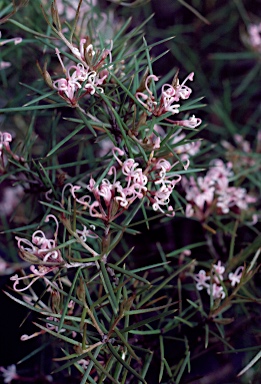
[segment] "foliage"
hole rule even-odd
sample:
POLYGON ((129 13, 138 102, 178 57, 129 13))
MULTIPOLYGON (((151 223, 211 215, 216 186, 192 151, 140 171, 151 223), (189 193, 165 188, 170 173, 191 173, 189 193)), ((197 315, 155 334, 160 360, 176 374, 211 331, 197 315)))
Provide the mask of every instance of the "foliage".
POLYGON ((1 192, 0 210, 2 231, 0 270, 3 276, 10 275, 4 290, 7 297, 26 309, 25 325, 30 323, 29 334, 20 334, 22 344, 36 338, 35 348, 21 358, 18 366, 1 367, 5 382, 18 381, 51 382, 106 383, 197 383, 224 382, 259 383, 258 361, 260 357, 260 289, 259 276, 260 234, 258 197, 260 190, 260 107, 258 103, 261 44, 258 40, 260 20, 254 18, 243 2, 191 1, 163 2, 160 13, 156 2, 86 1, 3 1, 0 15, 2 31, 0 66, 1 90, 0 174, 1 192), (50 365, 20 373, 20 367, 38 361, 40 354, 50 361, 50 365), (236 33, 238 37, 232 47, 230 42, 236 33), (206 357, 209 367, 203 363, 206 357))

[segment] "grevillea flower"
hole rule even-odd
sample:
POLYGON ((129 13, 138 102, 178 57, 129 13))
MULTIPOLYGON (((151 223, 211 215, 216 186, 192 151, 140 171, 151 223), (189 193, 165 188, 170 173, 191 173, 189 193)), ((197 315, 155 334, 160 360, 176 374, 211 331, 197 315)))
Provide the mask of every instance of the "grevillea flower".
MULTIPOLYGON (((99 86, 103 83, 107 76, 105 73, 101 79, 98 74, 93 70, 89 70, 89 66, 85 65, 81 62, 76 65, 71 65, 66 69, 61 58, 60 53, 58 49, 56 49, 56 53, 65 74, 67 78, 62 78, 55 80, 52 84, 53 88, 57 90, 60 96, 69 103, 73 107, 77 105, 79 99, 83 97, 88 94, 93 95, 98 91, 103 93, 103 89, 99 86)), ((79 54, 81 57, 81 53, 79 50, 79 54)))
POLYGON ((206 282, 210 280, 210 276, 207 276, 205 270, 200 270, 198 273, 193 276, 195 281, 196 281, 196 287, 198 290, 202 290, 203 288, 207 288, 209 287, 209 283, 206 282))
POLYGON ((188 203, 186 209, 186 213, 187 217, 196 217, 200 220, 204 221, 205 218, 215 211, 219 214, 226 214, 233 210, 237 213, 248 209, 249 204, 253 203, 257 200, 255 197, 248 195, 246 189, 238 187, 229 186, 231 176, 233 176, 232 167, 231 163, 224 164, 221 160, 218 159, 210 163, 211 168, 204 177, 199 176, 196 180, 194 177, 182 179, 182 184, 186 194, 186 199, 188 203))
MULTIPOLYGON (((224 289, 223 284, 227 284, 225 277, 226 273, 225 267, 222 265, 220 259, 217 264, 213 264, 210 273, 211 274, 207 274, 205 270, 200 270, 198 273, 193 275, 193 279, 195 280, 197 290, 202 291, 200 290, 206 289, 207 293, 214 299, 224 299, 226 295, 224 289)), ((244 268, 245 267, 239 266, 234 273, 228 273, 228 279, 232 288, 237 284, 239 284, 244 268)))
POLYGON ((239 267, 238 267, 234 273, 229 273, 228 277, 231 282, 231 286, 233 287, 237 284, 239 284, 243 273, 244 268, 245 267, 241 266, 239 267))
POLYGON ((34 232, 32 236, 32 240, 30 241, 24 238, 21 238, 17 236, 15 237, 18 243, 18 247, 22 254, 26 255, 26 253, 29 253, 40 261, 47 262, 53 262, 57 264, 63 261, 60 251, 53 248, 57 248, 57 237, 58 233, 59 225, 57 218, 53 215, 48 215, 45 220, 45 222, 49 222, 50 218, 54 220, 56 225, 56 229, 54 233, 53 239, 48 239, 45 234, 42 230, 38 230, 34 232))
MULTIPOLYGON (((164 84, 161 89, 161 96, 159 102, 155 101, 153 94, 149 88, 149 84, 152 80, 157 81, 160 79, 154 75, 149 75, 146 79, 144 84, 145 88, 144 92, 137 91, 135 95, 139 103, 151 113, 156 116, 160 116, 166 112, 170 112, 173 114, 179 113, 180 104, 176 104, 181 100, 189 99, 192 91, 187 85, 185 85, 188 80, 192 81, 194 74, 192 71, 180 85, 179 80, 176 76, 175 80, 175 84, 164 84)), ((182 122, 174 122, 175 124, 190 127, 194 127, 198 126, 201 122, 201 120, 196 118, 193 115, 191 118, 182 122)))
POLYGON ((148 163, 145 169, 142 169, 138 162, 131 158, 124 160, 119 159, 125 153, 119 148, 115 147, 112 151, 114 157, 119 166, 112 165, 107 174, 107 178, 102 179, 99 185, 95 181, 92 176, 85 188, 91 193, 78 198, 78 194, 83 187, 70 185, 72 197, 87 210, 88 208, 90 216, 102 219, 107 222, 112 221, 126 210, 137 199, 147 198, 151 204, 154 211, 159 211, 165 214, 173 216, 174 212, 173 207, 169 204, 170 200, 170 196, 176 184, 181 180, 181 176, 175 173, 168 174, 177 163, 171 165, 165 158, 154 159, 148 163), (117 169, 120 165, 120 170, 117 169))
MULTIPOLYGON (((82 230, 76 229, 76 232, 84 242, 88 239, 86 238, 98 238, 98 235, 94 233, 91 229, 86 229, 88 228, 84 225, 83 224, 83 228, 82 230)), ((93 230, 95 230, 95 226, 91 225, 93 226, 91 226, 93 230)))
MULTIPOLYGON (((44 276, 50 272, 56 270, 57 266, 65 264, 61 254, 60 250, 55 249, 57 246, 57 239, 59 224, 57 218, 53 215, 48 215, 45 220, 45 222, 49 222, 50 218, 54 220, 56 225, 56 229, 52 239, 48 239, 45 234, 42 230, 38 230, 33 233, 31 241, 30 241, 25 238, 15 237, 16 238, 21 257, 25 260, 30 262, 39 264, 38 266, 32 265, 30 267, 31 274, 26 276, 18 277, 18 275, 15 275, 10 278, 10 280, 14 281, 13 289, 17 291, 23 291, 29 288, 36 281, 40 278, 45 279, 44 276), (17 288, 17 286, 21 281, 31 279, 32 279, 30 283, 23 288, 17 288)), ((48 279, 45 280, 48 285, 48 279)))
POLYGON ((222 286, 217 284, 218 283, 213 283, 212 285, 211 283, 207 289, 207 293, 211 296, 212 296, 214 300, 217 299, 224 299, 226 295, 225 294, 224 290, 222 286))

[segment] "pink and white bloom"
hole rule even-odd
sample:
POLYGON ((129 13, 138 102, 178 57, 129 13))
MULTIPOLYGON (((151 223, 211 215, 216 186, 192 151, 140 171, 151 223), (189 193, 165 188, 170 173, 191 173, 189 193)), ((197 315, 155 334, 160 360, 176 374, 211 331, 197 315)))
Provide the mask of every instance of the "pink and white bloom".
MULTIPOLYGON (((170 84, 166 83, 162 86, 161 91, 161 96, 159 102, 155 101, 155 98, 152 93, 149 87, 150 80, 157 81, 160 79, 154 75, 150 75, 146 78, 145 83, 145 88, 144 92, 136 92, 135 96, 139 103, 146 109, 151 113, 156 116, 160 116, 166 112, 170 112, 173 114, 179 113, 180 104, 177 103, 181 100, 184 100, 189 98, 191 94, 192 90, 185 84, 188 80, 192 81, 193 79, 194 73, 190 73, 180 85, 177 77, 174 84, 170 84)), ((196 119, 193 115, 192 118, 184 121, 183 125, 186 126, 194 127, 200 124, 202 120, 196 119)))
MULTIPOLYGON (((224 299, 226 295, 223 285, 223 280, 227 286, 227 282, 225 278, 226 273, 225 268, 221 263, 220 259, 217 264, 213 264, 209 275, 207 275, 205 270, 201 270, 196 274, 193 275, 193 278, 196 282, 196 286, 197 290, 201 290, 206 289, 208 294, 213 297, 214 300, 219 299, 224 299)), ((239 284, 245 267, 239 266, 234 273, 228 273, 228 279, 232 288, 239 284)))
POLYGON ((225 271, 225 267, 223 266, 222 265, 220 259, 217 264, 214 264, 212 268, 213 268, 213 270, 215 273, 216 274, 220 277, 221 280, 223 280, 223 275, 225 271))
POLYGON ((158 211, 173 216, 173 207, 169 205, 170 196, 176 184, 181 180, 181 176, 177 174, 167 174, 177 163, 171 165, 166 159, 162 158, 148 162, 147 166, 143 171, 138 162, 131 158, 124 160, 119 159, 125 153, 119 148, 115 147, 112 151, 114 157, 119 166, 112 165, 107 174, 107 178, 102 179, 98 186, 92 176, 86 188, 91 193, 80 197, 78 194, 82 188, 76 185, 70 185, 71 193, 74 199, 86 209, 88 209, 90 216, 102 219, 107 222, 112 221, 125 211, 135 200, 147 197, 152 206, 153 210, 158 211), (148 185, 150 185, 150 189, 148 191, 148 185), (167 209, 164 212, 163 208, 167 209))
POLYGON ((238 284, 239 284, 243 273, 244 268, 245 267, 241 266, 239 267, 238 267, 234 273, 229 273, 228 277, 231 282, 231 286, 233 287, 238 284))
POLYGON ((4 383, 10 383, 14 380, 17 380, 21 377, 17 374, 16 370, 16 366, 14 363, 6 368, 2 367, 1 365, 0 370, 2 372, 3 380, 4 378, 4 383))
POLYGON ((250 46, 256 51, 261 52, 261 23, 257 24, 249 24, 248 28, 247 29, 248 34, 247 41, 250 46))
POLYGON ((197 274, 193 275, 193 277, 196 282, 196 287, 198 290, 202 290, 203 288, 207 288, 209 287, 209 283, 206 282, 209 281, 210 281, 210 276, 206 275, 206 271, 204 270, 200 270, 197 274))
POLYGON ((211 283, 207 289, 207 292, 214 300, 219 299, 224 299, 226 295, 222 286, 217 284, 218 283, 213 283, 212 285, 211 283))
POLYGON ((248 209, 249 204, 253 203, 257 200, 255 197, 248 195, 246 189, 238 187, 229 186, 231 176, 233 176, 232 167, 231 163, 224 164, 222 160, 217 159, 210 163, 211 168, 204 177, 199 176, 196 180, 193 176, 188 179, 182 179, 182 184, 186 194, 187 206, 186 211, 187 217, 196 216, 199 220, 203 220, 215 211, 219 214, 226 214, 233 210, 237 213, 248 209))
POLYGON ((53 248, 57 248, 57 237, 58 233, 59 225, 57 218, 53 215, 48 215, 45 220, 45 222, 49 222, 50 218, 54 220, 56 225, 56 229, 54 235, 52 239, 48 239, 45 234, 42 230, 38 230, 34 232, 32 236, 32 240, 30 241, 24 238, 21 238, 17 236, 15 237, 18 243, 18 247, 21 252, 28 252, 39 259, 39 261, 48 262, 52 262, 58 264, 63 262, 60 251, 53 248))

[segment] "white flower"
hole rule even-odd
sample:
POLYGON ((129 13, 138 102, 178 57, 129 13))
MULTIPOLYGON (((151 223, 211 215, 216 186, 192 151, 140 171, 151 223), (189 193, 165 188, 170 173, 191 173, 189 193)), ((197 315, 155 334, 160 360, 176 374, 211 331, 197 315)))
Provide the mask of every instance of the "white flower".
POLYGON ((4 367, 0 367, 0 371, 3 372, 4 383, 11 383, 12 381, 13 380, 18 378, 18 376, 16 372, 16 368, 15 364, 12 364, 5 369, 4 367))
POLYGON ((241 267, 238 267, 234 273, 229 273, 228 277, 231 282, 231 286, 234 287, 237 283, 238 285, 241 279, 242 275, 242 274, 244 267, 240 266, 241 267))

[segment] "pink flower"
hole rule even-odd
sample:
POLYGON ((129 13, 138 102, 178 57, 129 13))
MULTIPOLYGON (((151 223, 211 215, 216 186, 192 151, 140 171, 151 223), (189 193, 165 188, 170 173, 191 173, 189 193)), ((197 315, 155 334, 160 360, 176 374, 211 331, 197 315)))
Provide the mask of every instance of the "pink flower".
POLYGON ((18 243, 18 247, 22 253, 24 252, 28 252, 35 256, 44 262, 52 262, 59 263, 63 262, 60 251, 54 249, 57 245, 57 239, 59 224, 57 218, 53 215, 48 215, 45 220, 47 223, 51 218, 55 221, 56 225, 56 229, 54 233, 54 239, 48 239, 43 231, 39 230, 35 231, 32 236, 32 240, 30 241, 24 238, 16 237, 18 243))
POLYGON ((239 267, 238 267, 234 273, 229 273, 228 277, 231 282, 231 286, 233 287, 237 284, 239 284, 241 279, 244 268, 245 267, 241 266, 239 267))
POLYGON ((173 121, 173 123, 179 126, 183 126, 189 128, 195 128, 201 124, 202 122, 203 121, 199 118, 196 118, 195 115, 192 115, 189 119, 185 120, 175 121, 173 121))
POLYGON ((193 277, 196 281, 196 287, 198 290, 202 290, 203 288, 207 288, 209 287, 209 283, 206 282, 210 280, 210 276, 207 276, 205 270, 200 270, 197 275, 196 273, 193 277))
POLYGON ((217 283, 212 283, 207 289, 207 293, 211 296, 212 296, 214 300, 217 299, 224 299, 226 295, 225 294, 224 290, 222 286, 215 284, 217 283))
POLYGON ((225 271, 225 267, 221 265, 221 261, 219 259, 218 263, 213 265, 213 269, 216 274, 223 280, 223 276, 221 275, 223 275, 225 271))
POLYGON ((72 48, 74 54, 81 62, 76 65, 71 65, 66 69, 61 58, 59 50, 56 47, 56 54, 59 60, 66 78, 61 78, 53 81, 53 88, 57 90, 60 96, 64 99, 74 108, 77 104, 79 99, 83 97, 88 94, 94 95, 97 90, 102 93, 104 92, 100 86, 108 76, 108 73, 104 74, 102 78, 100 78, 98 73, 93 70, 91 70, 84 60, 84 52, 91 48, 84 48, 85 39, 80 40, 80 50, 77 48, 72 48))
POLYGON ((229 177, 233 176, 232 165, 231 163, 224 164, 223 160, 218 159, 214 160, 210 163, 211 168, 208 172, 208 178, 212 179, 220 190, 225 189, 228 187, 229 181, 229 177))
POLYGON ((256 202, 256 198, 247 194, 246 188, 229 187, 225 189, 217 192, 218 197, 217 202, 217 207, 221 208, 222 212, 224 213, 228 213, 233 207, 237 207, 241 210, 245 210, 248 208, 248 204, 256 202))
POLYGON ((4 379, 4 383, 10 383, 14 380, 18 380, 19 379, 19 375, 16 372, 16 367, 14 363, 6 368, 2 367, 0 367, 0 371, 2 372, 2 375, 4 379))
MULTIPOLYGON (((166 83, 162 86, 161 91, 161 96, 159 102, 155 101, 155 98, 149 88, 149 83, 151 80, 158 81, 158 77, 154 75, 149 75, 145 82, 145 92, 136 92, 135 96, 140 104, 145 108, 151 113, 156 116, 160 116, 166 112, 170 112, 173 114, 179 113, 180 104, 176 103, 181 99, 188 99, 192 91, 192 90, 184 84, 189 80, 192 81, 193 79, 194 73, 190 73, 186 78, 180 85, 178 77, 175 80, 175 84, 173 85, 166 83)), ((191 119, 184 121, 183 125, 194 127, 200 124, 202 120, 197 119, 193 116, 191 119)), ((178 122, 174 122, 175 124, 178 122)))
POLYGON ((9 144, 12 140, 12 135, 10 133, 6 132, 1 132, 0 130, 0 157, 2 157, 3 153, 3 148, 5 148, 5 150, 9 152, 10 150, 10 144, 9 144))
POLYGON ((261 23, 257 24, 251 24, 249 25, 247 30, 248 32, 248 43, 252 46, 254 50, 261 52, 261 23))
MULTIPOLYGON (((76 232, 84 242, 88 239, 86 238, 96 238, 99 236, 94 233, 94 232, 89 229, 84 225, 83 226, 83 230, 76 229, 76 232)), ((95 228, 93 225, 92 228, 93 226, 95 230, 95 228)))

